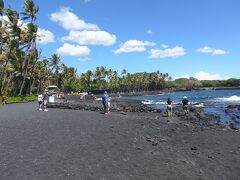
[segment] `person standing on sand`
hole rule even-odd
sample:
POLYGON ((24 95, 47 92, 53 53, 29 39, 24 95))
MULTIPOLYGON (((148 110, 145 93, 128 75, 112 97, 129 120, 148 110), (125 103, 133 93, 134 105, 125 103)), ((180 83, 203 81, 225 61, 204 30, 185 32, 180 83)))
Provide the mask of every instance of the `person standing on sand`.
POLYGON ((43 110, 42 109, 43 99, 43 95, 41 94, 39 94, 38 97, 39 111, 43 110))
POLYGON ((104 93, 102 97, 102 101, 104 110, 104 114, 108 114, 108 107, 109 97, 107 91, 104 91, 104 93))
POLYGON ((183 105, 183 109, 185 113, 185 115, 188 114, 189 110, 188 112, 188 104, 189 102, 187 97, 185 96, 184 96, 182 101, 183 105))
POLYGON ((167 100, 167 115, 168 117, 172 117, 172 101, 169 97, 167 100))
POLYGON ((107 112, 109 115, 110 111, 110 105, 111 97, 108 98, 107 107, 107 112))
POLYGON ((49 97, 48 92, 45 92, 43 98, 43 107, 44 107, 43 111, 48 111, 47 108, 48 99, 49 97))
POLYGON ((7 98, 4 94, 2 97, 2 105, 6 105, 7 103, 7 98))

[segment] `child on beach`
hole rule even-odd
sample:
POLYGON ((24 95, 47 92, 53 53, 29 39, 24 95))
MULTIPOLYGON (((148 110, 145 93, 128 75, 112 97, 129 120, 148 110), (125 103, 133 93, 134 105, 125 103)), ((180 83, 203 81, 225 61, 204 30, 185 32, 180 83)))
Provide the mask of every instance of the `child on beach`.
POLYGON ((172 117, 172 101, 169 97, 167 100, 167 115, 168 117, 172 117))
POLYGON ((39 111, 43 110, 42 109, 43 98, 42 94, 39 94, 38 97, 38 98, 39 111))

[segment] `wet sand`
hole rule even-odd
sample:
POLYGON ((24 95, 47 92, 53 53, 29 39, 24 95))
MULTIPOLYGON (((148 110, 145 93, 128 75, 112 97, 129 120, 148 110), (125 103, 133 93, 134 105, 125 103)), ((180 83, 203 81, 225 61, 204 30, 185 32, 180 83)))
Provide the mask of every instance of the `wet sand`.
POLYGON ((9 180, 19 180, 32 179, 37 180, 60 179, 91 179, 109 180, 138 179, 170 179, 214 179, 218 180, 223 179, 238 179, 240 175, 240 132, 226 127, 200 125, 191 121, 184 120, 176 116, 170 118, 164 117, 159 113, 146 113, 134 112, 124 115, 119 112, 112 112, 106 116, 97 111, 88 111, 61 109, 49 109, 49 112, 36 111, 37 103, 24 103, 22 104, 12 104, 0 108, 0 179, 9 180))

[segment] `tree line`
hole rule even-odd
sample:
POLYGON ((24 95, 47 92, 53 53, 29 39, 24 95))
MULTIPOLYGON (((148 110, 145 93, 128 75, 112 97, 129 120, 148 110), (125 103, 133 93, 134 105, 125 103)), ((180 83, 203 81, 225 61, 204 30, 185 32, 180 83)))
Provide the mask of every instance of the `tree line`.
POLYGON ((59 55, 55 54, 48 58, 44 58, 37 46, 37 39, 39 39, 37 32, 38 28, 36 21, 39 8, 32 0, 26 0, 23 5, 23 12, 18 12, 10 8, 4 8, 4 0, 0 0, 0 18, 1 16, 0 26, 0 95, 5 94, 11 96, 29 95, 42 93, 48 85, 57 85, 60 91, 67 93, 71 92, 88 91, 106 89, 110 90, 112 92, 128 92, 149 91, 153 91, 165 89, 192 89, 202 87, 211 87, 224 86, 231 87, 240 85, 239 79, 220 80, 210 81, 200 81, 192 77, 188 79, 182 78, 173 81, 171 77, 168 73, 162 73, 159 71, 149 73, 145 72, 137 73, 129 73, 125 68, 120 72, 102 66, 78 75, 77 70, 73 67, 69 67, 62 63, 59 55))
POLYGON ((26 0, 23 5, 23 12, 18 12, 10 8, 4 8, 4 0, 0 0, 0 15, 1 19, 0 24, 0 85, 0 95, 5 94, 13 96, 29 95, 42 92, 47 85, 54 84, 58 85, 61 90, 70 83, 73 83, 76 78, 76 70, 72 67, 68 67, 62 63, 60 63, 60 58, 57 54, 53 54, 50 58, 44 58, 41 54, 41 50, 37 49, 36 43, 39 38, 37 34, 38 28, 36 21, 39 8, 32 0, 26 0))
POLYGON ((23 5, 23 12, 18 12, 10 8, 4 8, 4 0, 0 0, 0 14, 1 18, 0 27, 0 31, 1 35, 0 40, 1 45, 0 50, 0 94, 7 94, 13 96, 37 94, 41 92, 49 85, 57 85, 61 92, 89 91, 99 89, 108 89, 114 92, 124 92, 150 90, 157 90, 163 88, 166 80, 170 80, 168 73, 164 74, 159 72, 159 71, 151 73, 138 73, 130 74, 124 69, 121 73, 104 67, 97 67, 95 71, 88 71, 77 76, 77 70, 72 67, 68 67, 60 62, 60 55, 54 54, 49 58, 43 58, 40 51, 36 45, 38 37, 37 32, 38 28, 36 21, 39 8, 32 0, 26 0, 23 5))

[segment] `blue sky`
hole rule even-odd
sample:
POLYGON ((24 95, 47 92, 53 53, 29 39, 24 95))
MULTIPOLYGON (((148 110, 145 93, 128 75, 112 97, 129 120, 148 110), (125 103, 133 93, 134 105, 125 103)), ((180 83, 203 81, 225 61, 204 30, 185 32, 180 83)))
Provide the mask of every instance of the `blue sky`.
MULTIPOLYGON (((88 70, 93 70, 98 66, 104 66, 116 70, 120 73, 122 69, 127 69, 129 73, 140 72, 152 72, 158 70, 165 73, 168 72, 173 78, 194 76, 199 79, 225 79, 231 77, 240 78, 239 70, 240 64, 240 23, 239 25, 240 13, 239 9, 240 5, 240 0, 117 0, 56 0, 54 1, 38 0, 33 1, 39 5, 40 10, 38 16, 39 34, 44 35, 38 45, 42 50, 42 55, 48 57, 55 53, 60 54, 63 63, 77 68, 79 74, 88 70)), ((5 5, 21 11, 23 0, 5 0, 5 5)))

